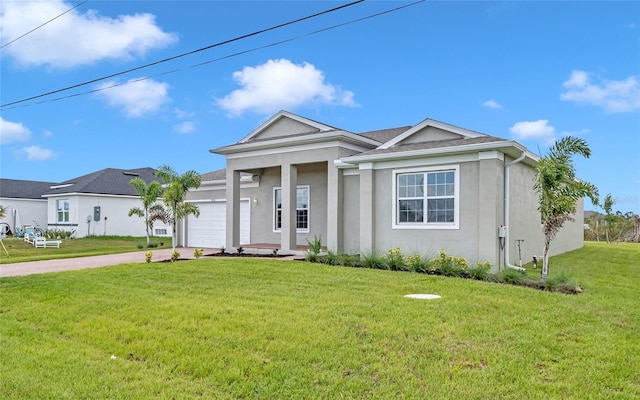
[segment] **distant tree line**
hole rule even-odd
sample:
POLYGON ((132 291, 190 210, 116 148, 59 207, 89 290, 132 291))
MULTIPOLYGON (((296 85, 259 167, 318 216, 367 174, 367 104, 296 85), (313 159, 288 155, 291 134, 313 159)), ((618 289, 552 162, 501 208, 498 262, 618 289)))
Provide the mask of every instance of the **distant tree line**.
POLYGON ((602 205, 603 213, 594 212, 585 219, 585 225, 584 236, 585 240, 615 242, 640 242, 640 216, 632 212, 623 213, 620 211, 613 212, 613 205, 615 205, 615 201, 609 193, 605 198, 602 205))

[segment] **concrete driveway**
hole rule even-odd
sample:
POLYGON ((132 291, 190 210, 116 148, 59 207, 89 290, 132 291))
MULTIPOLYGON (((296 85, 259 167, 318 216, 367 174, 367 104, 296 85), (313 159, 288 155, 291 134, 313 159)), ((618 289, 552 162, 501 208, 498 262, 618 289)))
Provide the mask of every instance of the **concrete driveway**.
MULTIPOLYGON (((0 265, 0 278, 15 276, 21 276, 35 274, 102 267, 128 263, 145 263, 145 251, 106 255, 73 258, 49 260, 27 262, 7 264, 0 265)), ((152 261, 160 261, 167 260, 171 258, 172 249, 152 249, 152 261)), ((194 248, 177 248, 180 254, 180 258, 193 259, 194 248)), ((209 254, 215 250, 210 249, 204 249, 204 254, 209 254)))

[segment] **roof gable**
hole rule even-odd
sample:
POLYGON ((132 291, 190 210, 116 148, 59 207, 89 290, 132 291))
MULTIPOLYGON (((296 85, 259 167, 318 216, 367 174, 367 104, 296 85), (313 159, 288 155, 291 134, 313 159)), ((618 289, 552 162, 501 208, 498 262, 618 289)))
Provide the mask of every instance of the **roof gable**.
POLYGON ((426 119, 417 125, 396 136, 379 147, 381 149, 386 149, 401 144, 406 144, 455 139, 479 138, 487 135, 430 119, 426 119))
POLYGON ((148 183, 155 180, 160 181, 155 175, 155 169, 151 168, 143 168, 126 170, 120 169, 108 168, 99 171, 68 180, 59 184, 50 186, 50 190, 46 191, 46 195, 56 195, 72 193, 98 194, 132 196, 138 196, 134 189, 129 182, 133 179, 137 177, 148 183))
POLYGON ((286 111, 280 111, 249 134, 237 143, 245 143, 258 140, 271 139, 290 136, 327 131, 336 130, 337 128, 308 119, 286 111))

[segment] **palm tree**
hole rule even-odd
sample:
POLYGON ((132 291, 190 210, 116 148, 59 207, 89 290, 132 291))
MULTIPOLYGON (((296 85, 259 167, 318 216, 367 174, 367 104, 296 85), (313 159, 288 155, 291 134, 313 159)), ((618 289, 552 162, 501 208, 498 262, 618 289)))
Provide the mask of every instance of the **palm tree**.
POLYGON ((177 174, 174 169, 166 165, 162 165, 155 174, 164 181, 164 191, 162 195, 162 200, 166 208, 161 212, 157 212, 151 217, 160 220, 172 226, 172 246, 174 253, 177 239, 177 223, 181 220, 189 215, 200 216, 199 207, 195 204, 185 202, 186 195, 189 189, 199 187, 201 182, 201 177, 196 171, 192 170, 188 171, 181 175, 177 174))
POLYGON ((611 195, 612 194, 607 194, 604 199, 602 208, 605 212, 605 221, 606 223, 605 228, 605 232, 607 243, 610 243, 609 231, 611 226, 615 220, 615 216, 612 213, 612 208, 615 203, 611 195))
POLYGON ((162 206, 157 203, 162 194, 163 189, 159 182, 153 181, 147 185, 145 181, 138 177, 133 179, 129 182, 141 199, 142 203, 142 208, 136 207, 131 208, 128 213, 129 217, 136 215, 144 218, 146 230, 146 235, 147 247, 150 243, 150 230, 152 230, 154 220, 150 218, 153 214, 162 210, 162 206))
POLYGON ((541 281, 545 282, 548 276, 548 260, 550 244, 565 222, 574 220, 572 216, 576 211, 577 200, 588 196, 594 204, 598 204, 598 190, 593 184, 577 179, 572 156, 577 154, 589 159, 591 152, 587 144, 583 139, 567 136, 555 142, 549 150, 548 154, 540 159, 536 168, 536 174, 534 188, 539 196, 539 209, 541 216, 544 237, 543 264, 541 281))

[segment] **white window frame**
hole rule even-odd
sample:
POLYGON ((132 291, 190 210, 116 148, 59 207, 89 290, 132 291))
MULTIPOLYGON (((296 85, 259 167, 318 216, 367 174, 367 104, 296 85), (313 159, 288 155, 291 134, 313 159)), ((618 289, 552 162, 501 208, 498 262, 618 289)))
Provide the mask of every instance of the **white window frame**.
MULTIPOLYGON (((310 201, 311 197, 310 192, 310 185, 298 185, 296 188, 296 199, 297 197, 297 191, 300 189, 307 189, 307 228, 297 228, 297 211, 302 209, 298 209, 296 203, 296 233, 310 233, 311 216, 311 212, 310 201)), ((272 196, 273 202, 272 212, 273 218, 273 223, 272 225, 274 233, 280 233, 282 229, 277 227, 277 210, 276 195, 277 191, 282 191, 282 187, 274 187, 272 196)))
POLYGON ((440 230, 455 229, 459 229, 460 193, 460 169, 459 165, 442 165, 438 166, 434 166, 415 168, 392 170, 392 229, 424 229, 431 230, 436 229, 440 230), (436 172, 445 172, 448 171, 454 171, 454 222, 427 222, 427 173, 436 172), (398 197, 398 176, 404 174, 410 174, 413 173, 425 173, 424 184, 424 193, 422 198, 424 201, 424 222, 399 222, 398 207, 399 198, 398 197))
POLYGON ((70 203, 69 199, 60 199, 56 200, 56 219, 57 223, 69 223, 70 221, 70 203), (66 212, 64 206, 66 203, 66 212), (63 218, 61 220, 61 216, 62 214, 63 218), (65 220, 64 215, 66 215, 66 219, 65 220))

